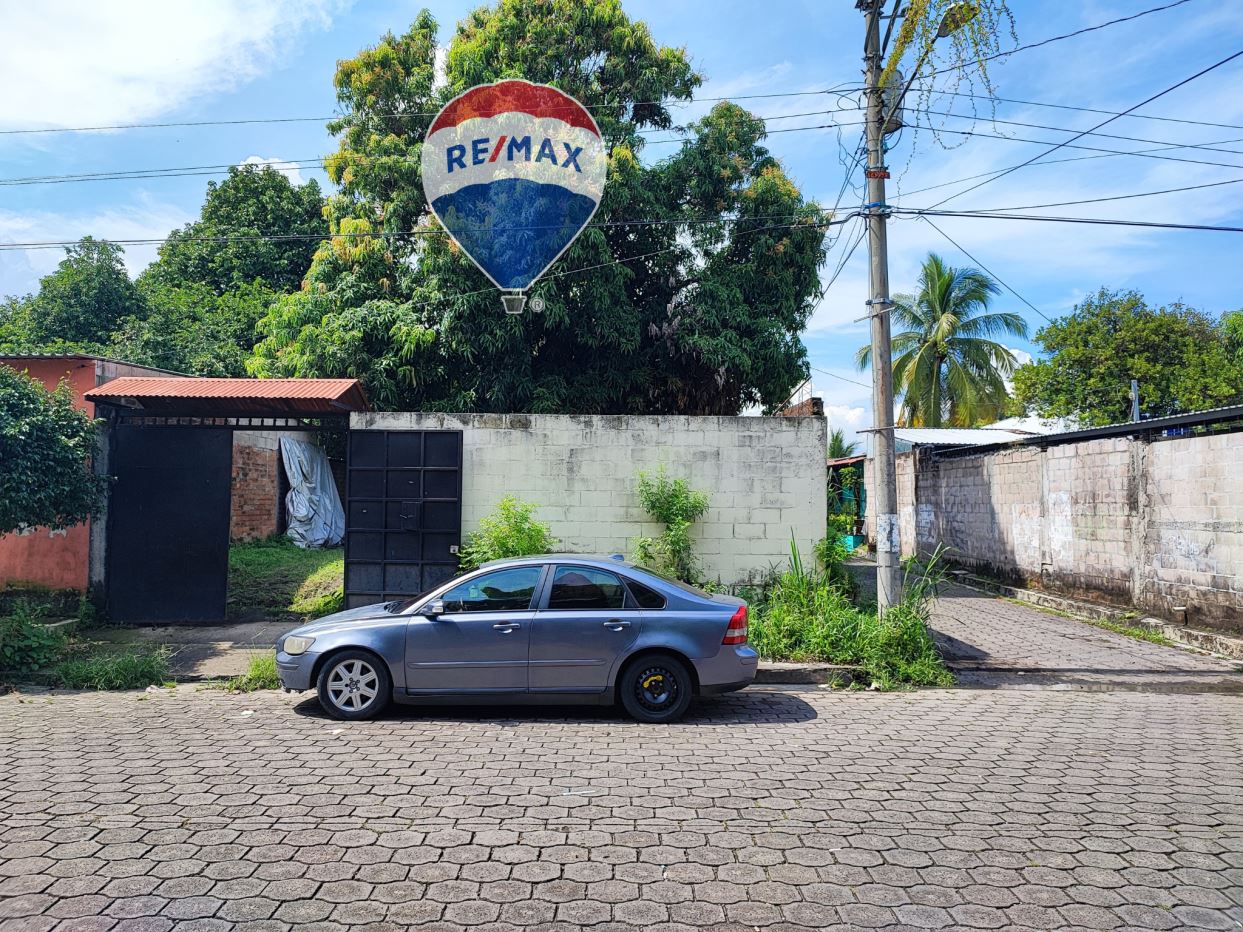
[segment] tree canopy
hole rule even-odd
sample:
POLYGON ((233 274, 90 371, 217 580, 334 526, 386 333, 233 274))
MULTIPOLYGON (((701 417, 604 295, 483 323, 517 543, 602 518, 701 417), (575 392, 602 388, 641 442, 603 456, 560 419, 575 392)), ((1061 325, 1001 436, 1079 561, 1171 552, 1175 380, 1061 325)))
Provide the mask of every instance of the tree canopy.
POLYGON ((112 332, 124 317, 145 314, 145 304, 139 291, 129 277, 123 261, 123 250, 120 246, 88 236, 66 250, 66 256, 54 272, 42 278, 37 294, 9 300, 0 311, 0 347, 13 350, 97 348, 109 342, 112 332))
MULTIPOLYGON (((991 312, 988 307, 999 288, 988 275, 974 268, 957 269, 947 265, 937 254, 930 253, 923 264, 917 294, 895 294, 891 313, 894 326, 904 328, 892 336, 894 389, 901 394, 899 424, 914 427, 968 427, 998 419, 1009 400, 1005 380, 1014 370, 1017 361, 1009 348, 989 338, 1000 335, 1027 337, 1027 325, 1020 315, 1010 312, 991 312)), ((855 356, 861 369, 871 362, 871 346, 862 346, 855 356)))
POLYGON ((1139 380, 1142 415, 1156 417, 1214 407, 1243 400, 1243 312, 1236 311, 1221 320, 1178 303, 1157 308, 1150 307, 1139 292, 1101 290, 1078 305, 1072 313, 1042 328, 1034 338, 1048 356, 1018 368, 1014 378, 1015 400, 1027 410, 1045 417, 1074 417, 1087 427, 1131 420, 1130 380, 1139 380))
POLYGON ((0 364, 0 536, 27 527, 64 528, 84 521, 99 501, 105 479, 89 472, 96 434, 94 423, 85 413, 76 408, 67 384, 50 393, 40 382, 0 364))
POLYGON ((806 372, 806 355, 799 336, 814 306, 823 251, 823 221, 763 145, 764 123, 740 107, 724 102, 685 130, 685 142, 674 154, 652 163, 641 158, 648 130, 673 130, 672 106, 689 99, 701 81, 684 50, 658 46, 644 23, 628 19, 617 0, 502 0, 468 14, 449 43, 445 87, 435 86, 436 22, 425 10, 403 36, 385 35, 377 45, 338 65, 335 81, 342 117, 328 125, 340 144, 324 166, 339 189, 325 209, 333 236, 317 250, 303 289, 279 300, 259 325, 264 337, 249 365, 254 374, 274 376, 354 376, 362 379, 373 402, 381 407, 493 411, 736 413, 749 404, 779 404, 806 372), (420 177, 421 142, 432 117, 445 101, 472 86, 510 77, 555 85, 592 110, 609 150, 609 179, 595 220, 533 291, 547 303, 543 314, 503 315, 496 289, 455 247, 426 208, 420 177))
POLYGON ((219 183, 209 182, 200 218, 171 233, 159 251, 159 258, 143 273, 142 280, 167 288, 198 284, 207 286, 218 295, 259 282, 275 292, 298 290, 321 238, 326 236, 329 228, 323 216, 323 196, 314 179, 296 187, 283 173, 269 166, 247 165, 230 167, 227 179, 219 183), (281 239, 269 238, 275 232, 281 239))

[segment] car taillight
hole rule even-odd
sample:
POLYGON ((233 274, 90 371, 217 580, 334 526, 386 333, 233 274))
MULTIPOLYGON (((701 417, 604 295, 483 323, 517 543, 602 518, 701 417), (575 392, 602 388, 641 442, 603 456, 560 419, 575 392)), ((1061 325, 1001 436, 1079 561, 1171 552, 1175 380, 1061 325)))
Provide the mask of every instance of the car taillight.
POLYGON ((736 645, 745 644, 748 639, 748 607, 744 605, 739 607, 731 618, 722 642, 723 645, 736 645))

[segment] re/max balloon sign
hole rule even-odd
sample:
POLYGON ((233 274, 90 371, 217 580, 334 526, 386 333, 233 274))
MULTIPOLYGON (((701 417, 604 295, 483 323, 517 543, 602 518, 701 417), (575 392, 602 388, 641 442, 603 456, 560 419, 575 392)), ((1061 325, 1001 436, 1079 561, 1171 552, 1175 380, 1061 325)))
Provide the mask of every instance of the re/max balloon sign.
POLYGON ((507 80, 470 89, 449 102, 431 123, 422 152, 422 178, 428 204, 457 244, 498 288, 511 292, 524 292, 557 260, 590 221, 599 206, 606 177, 607 156, 599 130, 590 113, 579 102, 555 88, 519 80, 507 80))

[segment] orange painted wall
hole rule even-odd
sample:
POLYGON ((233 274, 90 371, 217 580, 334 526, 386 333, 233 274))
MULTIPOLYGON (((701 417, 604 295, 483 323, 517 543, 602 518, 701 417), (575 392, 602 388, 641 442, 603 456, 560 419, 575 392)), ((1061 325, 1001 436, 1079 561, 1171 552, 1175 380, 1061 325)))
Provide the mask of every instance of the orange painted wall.
MULTIPOLYGON (((61 531, 52 532, 45 528, 38 528, 25 533, 0 536, 0 586, 12 583, 34 583, 56 589, 87 589, 88 579, 89 522, 61 531)), ((61 359, 20 359, 0 357, 0 364, 24 371, 52 389, 63 379, 68 379, 78 406, 93 415, 94 405, 84 400, 83 394, 96 386, 96 362, 92 359, 67 358, 61 359)))

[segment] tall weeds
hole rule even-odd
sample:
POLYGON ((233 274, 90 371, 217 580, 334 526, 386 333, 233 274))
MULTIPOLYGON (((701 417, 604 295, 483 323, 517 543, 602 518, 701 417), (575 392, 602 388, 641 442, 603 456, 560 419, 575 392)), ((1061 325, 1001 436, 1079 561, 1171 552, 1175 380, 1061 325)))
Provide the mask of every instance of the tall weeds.
POLYGON ((935 554, 930 575, 923 567, 908 567, 907 596, 881 616, 854 606, 845 587, 835 580, 833 569, 805 565, 797 545, 792 541, 789 568, 776 578, 753 609, 750 631, 751 644, 765 660, 814 661, 859 665, 884 689, 904 685, 950 685, 953 681, 938 652, 927 627, 929 607, 939 584, 936 569, 943 564, 942 553, 935 554))

